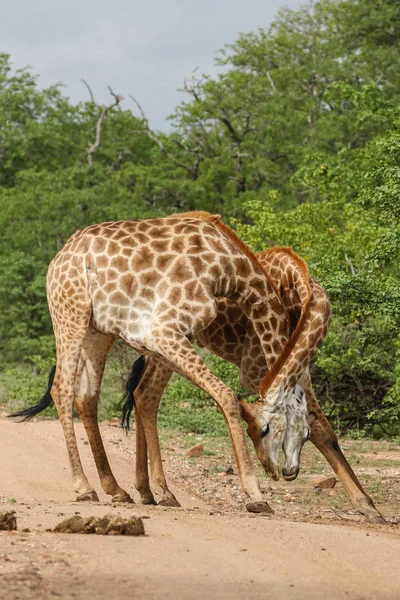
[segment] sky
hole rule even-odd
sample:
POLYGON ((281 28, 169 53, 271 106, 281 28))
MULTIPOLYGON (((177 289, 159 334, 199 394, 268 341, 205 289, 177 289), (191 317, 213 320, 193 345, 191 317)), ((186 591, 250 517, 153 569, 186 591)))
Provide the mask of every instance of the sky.
POLYGON ((33 72, 40 75, 39 84, 44 87, 61 81, 64 85, 64 92, 74 103, 89 99, 88 92, 80 79, 86 79, 94 92, 95 100, 100 103, 109 103, 111 99, 106 85, 127 98, 122 106, 138 111, 128 98, 130 93, 137 98, 149 119, 152 128, 165 131, 170 128, 165 119, 185 96, 176 90, 182 86, 184 79, 197 67, 197 73, 216 74, 217 70, 214 64, 216 52, 226 44, 234 42, 240 32, 247 32, 268 27, 282 6, 297 9, 303 2, 299 0, 68 0, 10 0, 3 9, 0 20, 0 52, 9 53, 15 69, 30 65, 33 72))

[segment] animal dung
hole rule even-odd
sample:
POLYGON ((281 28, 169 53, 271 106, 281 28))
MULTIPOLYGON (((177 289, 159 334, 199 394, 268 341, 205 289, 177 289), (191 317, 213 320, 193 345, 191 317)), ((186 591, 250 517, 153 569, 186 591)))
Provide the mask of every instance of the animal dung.
POLYGON ((17 530, 17 522, 15 514, 15 511, 7 511, 9 512, 0 513, 0 530, 3 531, 10 531, 17 530))
POLYGON ((109 535, 116 535, 137 536, 145 534, 142 518, 132 516, 128 518, 124 518, 118 515, 112 514, 108 514, 103 517, 96 517, 92 516, 84 518, 76 515, 62 521, 54 527, 54 532, 63 533, 77 533, 86 534, 109 535))

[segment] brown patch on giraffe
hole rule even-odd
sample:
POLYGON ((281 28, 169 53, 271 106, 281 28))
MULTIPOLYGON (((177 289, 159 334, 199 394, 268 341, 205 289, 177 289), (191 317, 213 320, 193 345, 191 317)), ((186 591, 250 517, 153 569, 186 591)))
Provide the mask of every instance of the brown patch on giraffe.
POLYGON ((202 237, 200 234, 197 233, 190 236, 189 237, 189 244, 187 250, 187 252, 193 254, 201 252, 204 250, 204 245, 202 237))
POLYGON ((189 259, 196 276, 197 276, 205 270, 205 265, 201 257, 195 256, 190 256, 189 259))
POLYGON ((170 250, 173 252, 180 253, 183 251, 185 244, 185 238, 182 234, 178 236, 174 237, 173 241, 172 241, 170 250))
POLYGON ((139 271, 147 269, 153 266, 154 258, 154 253, 149 250, 146 246, 143 246, 138 248, 133 258, 132 262, 132 266, 135 271, 139 271))
POLYGON ((224 339, 228 344, 232 341, 236 342, 237 340, 237 335, 234 329, 231 324, 227 323, 224 327, 224 339))
POLYGON ((237 274, 239 277, 246 278, 250 276, 251 272, 250 267, 248 263, 249 262, 244 259, 240 258, 236 258, 235 261, 235 265, 237 274))
POLYGON ((109 301, 111 304, 118 305, 123 305, 127 303, 127 299, 126 295, 119 291, 114 291, 110 296, 109 301))
POLYGON ((132 288, 133 284, 136 289, 137 286, 136 281, 134 284, 134 277, 129 273, 128 273, 119 278, 119 286, 122 291, 129 295, 131 295, 132 288))
POLYGON ((108 243, 108 254, 112 256, 118 255, 120 251, 120 244, 115 241, 111 239, 108 243))
POLYGON ((94 238, 92 249, 95 254, 103 254, 107 245, 107 239, 99 236, 98 236, 94 238))
POLYGON ((166 255, 162 255, 157 257, 156 264, 156 268, 157 268, 162 271, 165 271, 171 264, 176 258, 176 255, 172 254, 168 254, 166 255))
POLYGON ((112 281, 116 280, 119 276, 119 274, 115 269, 109 268, 107 271, 107 279, 112 281))
MULTIPOLYGON (((163 225, 161 226, 157 226, 152 228, 151 231, 151 235, 154 237, 161 237, 170 235, 170 228, 163 225)), ((156 222, 152 219, 152 223, 156 222)))
POLYGON ((169 242, 169 241, 165 239, 160 239, 162 240, 152 240, 151 242, 151 246, 154 251, 158 253, 164 252, 168 250, 169 242))
POLYGON ((113 258, 111 262, 111 266, 121 273, 122 272, 124 272, 128 270, 129 263, 127 258, 119 255, 119 256, 113 258))
POLYGON ((150 302, 154 302, 155 297, 155 293, 154 290, 148 287, 144 287, 141 291, 141 294, 143 298, 150 302))
POLYGON ((112 293, 116 288, 116 287, 115 283, 112 282, 108 282, 107 284, 103 286, 104 292, 108 295, 112 293))
POLYGON ((160 278, 159 274, 157 272, 153 271, 149 271, 149 272, 144 273, 140 276, 140 280, 141 284, 145 287, 155 287, 160 278))
POLYGON ((182 296, 182 291, 181 287, 176 286, 171 289, 168 295, 168 298, 170 302, 174 305, 178 304, 181 300, 182 296))
POLYGON ((135 241, 140 242, 138 243, 144 244, 149 242, 149 238, 147 234, 142 231, 135 231, 134 233, 135 237, 135 241))
POLYGON ((107 256, 105 255, 101 255, 97 257, 96 258, 96 266, 99 268, 104 268, 108 267, 109 263, 109 260, 107 256))
POLYGON ((182 261, 178 260, 169 273, 173 282, 183 282, 193 277, 191 270, 187 267, 186 261, 182 261))

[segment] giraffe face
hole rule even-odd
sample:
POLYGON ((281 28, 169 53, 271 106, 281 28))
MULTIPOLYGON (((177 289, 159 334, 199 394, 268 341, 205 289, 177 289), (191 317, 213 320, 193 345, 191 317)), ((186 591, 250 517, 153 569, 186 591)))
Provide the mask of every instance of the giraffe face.
POLYGON ((265 471, 272 479, 277 480, 280 478, 280 470, 278 462, 279 456, 284 440, 287 424, 284 399, 284 389, 282 385, 275 395, 275 398, 269 397, 268 403, 263 400, 258 402, 253 405, 248 405, 242 401, 242 415, 248 424, 247 433, 253 442, 256 453, 265 471))
POLYGON ((304 390, 297 384, 286 402, 286 407, 287 427, 283 444, 283 449, 285 454, 286 460, 282 473, 285 480, 290 481, 296 479, 300 468, 300 456, 303 445, 309 439, 310 433, 309 419, 307 407, 306 396, 304 390))

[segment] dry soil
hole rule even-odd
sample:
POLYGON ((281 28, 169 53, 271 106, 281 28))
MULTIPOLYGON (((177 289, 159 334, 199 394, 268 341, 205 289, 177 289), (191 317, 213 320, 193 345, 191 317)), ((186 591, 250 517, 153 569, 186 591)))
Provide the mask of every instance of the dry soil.
MULTIPOLYGON (((0 418, 0 511, 16 510, 18 532, 0 532, 0 598, 6 600, 39 599, 177 599, 297 599, 400 599, 400 525, 370 526, 350 511, 339 485, 333 496, 328 489, 317 495, 311 482, 329 471, 324 464, 318 473, 309 469, 307 478, 291 484, 263 480, 264 491, 277 512, 273 517, 246 514, 236 475, 221 473, 215 467, 232 462, 231 455, 211 441, 203 440, 207 455, 191 460, 186 455, 189 439, 168 437, 164 439, 165 467, 183 508, 144 507, 139 504, 113 507, 101 490, 86 437, 80 423, 76 427, 84 469, 100 496, 100 503, 75 503, 60 423, 51 421, 40 421, 19 425, 0 418), (49 532, 59 521, 75 514, 101 516, 109 512, 143 517, 146 535, 141 537, 110 537, 49 532), (337 500, 345 512, 336 513, 337 500)), ((119 482, 138 500, 133 487, 134 434, 127 437, 114 424, 103 424, 102 430, 111 464, 119 482)), ((388 490, 397 488, 400 471, 395 461, 382 476, 388 490)), ((383 512, 400 512, 395 493, 383 512)), ((309 460, 317 461, 316 455, 310 455, 309 460)))

